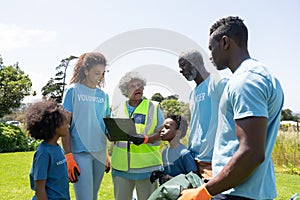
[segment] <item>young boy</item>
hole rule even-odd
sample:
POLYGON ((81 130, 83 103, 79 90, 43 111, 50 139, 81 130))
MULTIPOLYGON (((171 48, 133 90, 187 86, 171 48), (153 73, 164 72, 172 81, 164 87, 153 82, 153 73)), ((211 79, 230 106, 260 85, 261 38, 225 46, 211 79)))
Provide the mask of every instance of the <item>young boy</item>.
POLYGON ((64 109, 54 101, 43 100, 43 101, 35 103, 27 109, 26 120, 27 129, 32 137, 36 139, 42 139, 43 141, 38 147, 34 155, 33 162, 30 172, 30 183, 31 189, 35 191, 35 196, 31 199, 45 199, 52 200, 57 199, 66 200, 70 200, 69 189, 69 181, 66 161, 63 150, 57 143, 60 136, 65 136, 68 131, 69 127, 64 109))
POLYGON ((169 142, 169 146, 164 149, 162 153, 162 157, 164 170, 163 172, 159 171, 154 171, 150 179, 153 183, 158 177, 160 185, 162 184, 170 179, 175 176, 182 174, 187 174, 192 171, 197 174, 198 174, 197 166, 189 150, 187 150, 186 146, 180 142, 180 139, 186 135, 187 125, 187 121, 179 116, 181 115, 168 114, 164 122, 163 127, 160 132, 161 140, 169 142))

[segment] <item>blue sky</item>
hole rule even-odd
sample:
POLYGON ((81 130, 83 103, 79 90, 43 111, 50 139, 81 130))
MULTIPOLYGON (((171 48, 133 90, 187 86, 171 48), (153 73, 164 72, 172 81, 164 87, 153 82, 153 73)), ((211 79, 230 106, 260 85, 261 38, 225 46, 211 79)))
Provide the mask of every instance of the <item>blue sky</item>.
MULTIPOLYGON (((61 60, 72 55, 77 55, 94 50, 100 45, 111 38, 125 32, 145 28, 152 28, 170 30, 181 34, 197 43, 209 54, 208 48, 209 28, 217 19, 230 15, 240 16, 248 27, 249 35, 249 50, 251 56, 266 64, 273 73, 281 81, 285 94, 285 103, 284 108, 288 108, 295 112, 300 112, 299 83, 300 61, 299 57, 300 36, 300 1, 296 0, 278 1, 261 1, 257 0, 241 1, 228 0, 224 1, 200 1, 153 0, 149 1, 133 0, 108 1, 98 0, 54 0, 50 1, 42 0, 10 0, 1 2, 0 23, 0 53, 6 66, 18 62, 22 70, 29 75, 33 83, 33 89, 40 95, 40 90, 55 73, 55 67, 59 65, 61 60)), ((149 55, 158 54, 153 52, 144 57, 133 54, 118 61, 123 70, 129 70, 138 63, 148 64, 149 55)), ((177 57, 163 53, 152 60, 158 58, 166 65, 173 66, 176 71, 177 63, 177 57)), ((120 77, 111 70, 107 75, 106 82, 107 88, 113 88, 120 77)), ((113 89, 107 89, 109 93, 113 89)), ((125 45, 121 42, 120 46, 125 45)))

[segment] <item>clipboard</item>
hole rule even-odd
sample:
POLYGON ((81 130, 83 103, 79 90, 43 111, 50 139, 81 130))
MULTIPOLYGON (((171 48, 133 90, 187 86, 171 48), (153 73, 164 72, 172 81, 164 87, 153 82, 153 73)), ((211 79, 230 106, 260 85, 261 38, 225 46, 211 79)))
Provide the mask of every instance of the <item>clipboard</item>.
POLYGON ((103 118, 106 128, 105 134, 109 141, 129 141, 130 136, 138 134, 136 132, 136 130, 135 124, 133 120, 134 119, 129 118, 103 118))

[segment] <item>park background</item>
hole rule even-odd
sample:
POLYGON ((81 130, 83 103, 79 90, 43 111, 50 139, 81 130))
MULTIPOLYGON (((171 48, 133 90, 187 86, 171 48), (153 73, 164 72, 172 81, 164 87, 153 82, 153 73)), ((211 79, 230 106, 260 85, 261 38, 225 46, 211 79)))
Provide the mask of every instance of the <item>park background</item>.
MULTIPOLYGON (((300 41, 299 35, 300 31, 299 21, 300 17, 300 2, 296 0, 280 1, 261 1, 257 0, 249 1, 237 1, 233 0, 223 1, 183 1, 175 0, 157 1, 147 1, 129 0, 125 1, 67 0, 63 1, 31 0, 25 1, 12 0, 2 2, 0 16, 0 54, 3 60, 3 66, 18 65, 32 81, 31 95, 27 96, 23 102, 29 103, 42 98, 41 89, 56 72, 55 68, 61 64, 61 60, 73 55, 78 56, 84 52, 93 51, 102 44, 114 37, 134 30, 147 29, 157 29, 171 31, 181 34, 198 44, 209 55, 208 47, 209 28, 217 19, 230 15, 237 15, 244 19, 249 31, 249 49, 251 56, 265 63, 281 82, 285 93, 285 101, 284 108, 296 117, 300 110, 300 102, 297 92, 300 81, 298 77, 300 60, 297 58, 300 41)), ((275 148, 273 157, 276 167, 279 195, 279 199, 287 199, 293 194, 300 191, 299 184, 299 129, 288 125, 281 128, 275 148)), ((6 153, 0 153, 0 189, 1 199, 29 199, 33 193, 29 187, 28 173, 32 161, 33 151, 28 152, 6 153)), ((107 73, 105 89, 111 96, 121 75, 128 71, 150 64, 162 64, 172 70, 178 72, 177 55, 155 49, 144 49, 140 51, 133 51, 109 66, 111 71, 107 73)), ((106 174, 99 199, 111 199, 112 189, 110 174, 106 174)), ((148 99, 154 92, 159 92, 166 96, 173 95, 172 91, 164 86, 146 90, 148 99)), ((19 116, 11 115, 11 121, 19 116)), ((120 47, 129 44, 120 42, 120 47)), ((134 39, 126 42, 133 43, 134 39)))

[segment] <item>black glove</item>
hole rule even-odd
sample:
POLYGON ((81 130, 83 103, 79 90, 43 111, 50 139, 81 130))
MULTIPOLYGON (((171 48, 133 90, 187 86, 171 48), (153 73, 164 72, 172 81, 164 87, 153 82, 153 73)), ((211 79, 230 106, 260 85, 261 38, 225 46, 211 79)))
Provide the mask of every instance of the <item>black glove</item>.
POLYGON ((162 171, 156 170, 157 171, 153 171, 151 174, 150 179, 151 183, 154 183, 158 178, 159 180, 159 184, 161 185, 166 182, 172 178, 173 177, 166 174, 164 173, 166 172, 162 171))
POLYGON ((105 167, 105 172, 108 173, 109 172, 111 167, 110 168, 110 163, 107 163, 105 167))
POLYGON ((159 184, 161 185, 173 178, 172 176, 165 174, 163 176, 159 177, 159 184))
POLYGON ((77 168, 74 168, 74 172, 76 180, 72 181, 74 182, 70 181, 73 183, 77 182, 78 180, 78 178, 76 177, 80 176, 80 173, 77 168))
POLYGON ((139 145, 144 143, 145 139, 145 136, 141 134, 136 134, 138 135, 131 136, 133 135, 129 136, 129 140, 133 142, 135 145, 139 145))
POLYGON ((150 179, 151 183, 154 183, 158 178, 159 180, 159 177, 163 176, 165 174, 164 171, 155 170, 157 171, 153 171, 151 174, 150 179))

